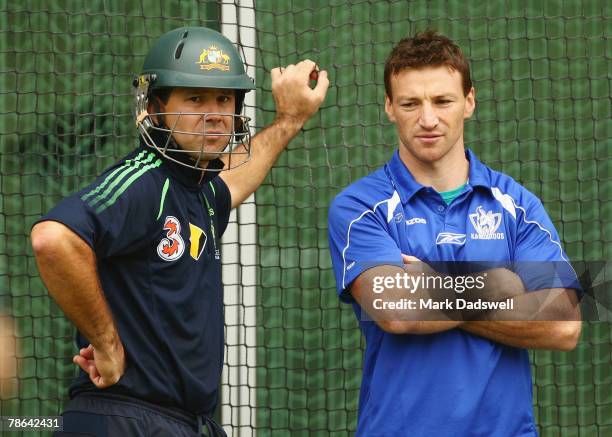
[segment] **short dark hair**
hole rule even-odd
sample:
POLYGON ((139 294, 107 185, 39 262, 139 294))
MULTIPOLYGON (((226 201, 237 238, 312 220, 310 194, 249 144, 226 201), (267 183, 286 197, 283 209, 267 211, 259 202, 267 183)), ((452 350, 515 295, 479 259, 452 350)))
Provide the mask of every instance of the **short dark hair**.
POLYGON ((160 99, 166 105, 168 101, 173 89, 172 87, 161 87, 159 88, 154 88, 151 93, 151 97, 160 99))
POLYGON ((462 78, 463 95, 467 95, 472 87, 469 64, 467 59, 463 54, 460 48, 452 40, 432 29, 428 29, 411 37, 403 38, 392 50, 385 63, 384 76, 385 90, 387 95, 392 99, 391 76, 408 69, 418 69, 428 67, 446 66, 452 70, 458 71, 462 78))

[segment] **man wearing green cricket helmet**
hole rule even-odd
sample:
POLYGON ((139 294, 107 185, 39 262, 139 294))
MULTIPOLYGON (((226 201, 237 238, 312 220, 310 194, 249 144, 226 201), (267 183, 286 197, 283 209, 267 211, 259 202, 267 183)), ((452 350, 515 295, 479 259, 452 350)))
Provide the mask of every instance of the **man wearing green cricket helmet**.
MULTIPOLYGON (((159 150, 168 158, 185 165, 200 167, 212 158, 221 156, 227 159, 227 168, 237 166, 246 162, 250 155, 250 133, 248 127, 249 118, 241 114, 245 93, 255 88, 253 81, 246 73, 238 52, 229 40, 214 30, 203 28, 181 28, 163 35, 150 50, 145 60, 142 73, 135 81, 135 114, 137 126, 146 144, 159 150), (198 89, 223 89, 228 97, 233 97, 233 101, 223 106, 223 111, 233 106, 231 113, 209 112, 198 112, 203 108, 197 105, 183 106, 184 112, 171 112, 167 105, 172 90, 176 87, 198 89), (191 160, 176 159, 182 154, 190 155, 191 160), (234 153, 241 155, 237 159, 231 160, 234 153), (221 145, 225 145, 220 153, 216 153, 221 145), (242 146, 240 151, 233 150, 242 146)), ((177 110, 174 104, 171 109, 177 110)))
POLYGON ((94 183, 63 200, 36 223, 30 235, 39 270, 50 294, 77 328, 76 342, 80 350, 72 360, 82 370, 70 388, 70 401, 63 412, 63 431, 56 435, 121 436, 196 436, 206 428, 209 436, 226 434, 211 418, 217 406, 223 358, 223 286, 221 280, 220 238, 227 226, 230 212, 258 188, 283 149, 321 105, 329 85, 327 74, 309 60, 271 70, 272 90, 276 106, 276 119, 251 139, 248 117, 242 115, 244 95, 255 88, 234 45, 220 33, 201 27, 185 27, 163 34, 148 51, 141 74, 134 80, 134 116, 141 138, 139 147, 102 174, 94 183), (319 79, 312 89, 311 79, 319 79))

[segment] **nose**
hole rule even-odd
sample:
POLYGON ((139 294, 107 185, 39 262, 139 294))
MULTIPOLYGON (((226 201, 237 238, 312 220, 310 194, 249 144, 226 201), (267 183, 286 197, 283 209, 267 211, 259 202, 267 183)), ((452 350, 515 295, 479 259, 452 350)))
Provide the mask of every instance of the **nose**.
POLYGON ((430 102, 426 102, 422 105, 419 120, 419 124, 422 128, 430 130, 436 127, 439 121, 437 115, 433 107, 430 102))
POLYGON ((223 122, 223 116, 219 114, 219 108, 215 107, 209 107, 202 117, 205 128, 205 130, 216 127, 223 122))
POLYGON ((221 131, 222 132, 235 131, 235 125, 234 127, 235 120, 233 116, 224 112, 221 113, 222 108, 217 107, 217 108, 206 108, 210 110, 214 109, 215 112, 207 112, 202 115, 202 131, 208 133, 212 131, 217 132, 221 131))

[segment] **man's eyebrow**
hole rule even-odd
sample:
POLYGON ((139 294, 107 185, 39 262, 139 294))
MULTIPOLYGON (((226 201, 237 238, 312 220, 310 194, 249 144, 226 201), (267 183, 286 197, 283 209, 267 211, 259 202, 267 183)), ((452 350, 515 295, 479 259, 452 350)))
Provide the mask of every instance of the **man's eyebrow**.
MULTIPOLYGON (((449 98, 455 98, 459 95, 458 94, 454 92, 448 91, 449 92, 444 92, 438 93, 436 94, 431 97, 432 99, 449 98)), ((419 96, 415 95, 404 95, 398 94, 396 98, 399 100, 399 99, 404 100, 415 100, 419 101, 423 99, 419 96)))
POLYGON ((420 100, 420 97, 413 95, 399 94, 395 97, 399 100, 420 100))
POLYGON ((458 96, 454 93, 452 93, 448 92, 450 93, 445 93, 436 95, 433 97, 434 99, 447 98, 455 98, 458 96))

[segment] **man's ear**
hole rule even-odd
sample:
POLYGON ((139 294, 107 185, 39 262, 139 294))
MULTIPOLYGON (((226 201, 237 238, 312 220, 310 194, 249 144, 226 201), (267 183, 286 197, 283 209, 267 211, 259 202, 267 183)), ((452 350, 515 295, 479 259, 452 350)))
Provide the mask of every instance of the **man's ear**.
POLYGON ((387 115, 390 122, 395 123, 396 121, 393 110, 392 105, 392 101, 390 97, 386 94, 385 95, 385 111, 387 115))
POLYGON ((161 99, 157 96, 153 95, 149 100, 147 106, 147 111, 150 115, 151 119, 156 126, 160 126, 160 121, 157 115, 151 115, 154 114, 162 113, 165 111, 165 107, 161 99))
POLYGON ((475 89, 473 86, 465 97, 466 101, 464 113, 464 118, 466 119, 471 117, 475 109, 475 89))

